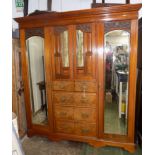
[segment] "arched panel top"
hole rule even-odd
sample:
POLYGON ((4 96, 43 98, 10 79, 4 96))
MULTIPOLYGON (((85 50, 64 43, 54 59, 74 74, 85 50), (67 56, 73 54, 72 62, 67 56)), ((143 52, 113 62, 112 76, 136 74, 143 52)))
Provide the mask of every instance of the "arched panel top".
POLYGON ((26 36, 25 34, 26 41, 29 37, 30 38, 34 36, 36 36, 44 38, 44 33, 43 28, 33 28, 31 29, 26 29, 25 32, 26 36))
POLYGON ((105 22, 104 26, 105 24, 105 33, 115 30, 124 30, 130 32, 131 26, 131 22, 129 21, 108 21, 110 22, 105 22))

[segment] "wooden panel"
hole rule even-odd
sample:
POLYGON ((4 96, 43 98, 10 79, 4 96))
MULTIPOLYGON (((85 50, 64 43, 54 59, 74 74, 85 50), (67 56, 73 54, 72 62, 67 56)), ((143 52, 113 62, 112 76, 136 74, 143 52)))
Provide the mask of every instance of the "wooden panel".
POLYGON ((60 106, 65 105, 74 105, 75 99, 73 95, 75 94, 71 93, 59 92, 55 93, 57 92, 53 93, 53 103, 55 104, 62 105, 60 106))
POLYGON ((55 131, 61 133, 65 133, 70 134, 74 133, 74 123, 70 122, 60 121, 56 121, 55 124, 55 131))
POLYGON ((45 72, 46 90, 46 94, 48 109, 48 121, 51 134, 52 133, 54 129, 53 124, 53 107, 51 103, 52 101, 51 95, 52 96, 51 90, 52 90, 51 86, 52 74, 53 72, 51 62, 51 46, 52 48, 51 39, 51 33, 52 29, 49 27, 45 27, 44 29, 45 37, 44 50, 45 48, 44 56, 44 60, 45 72))
POLYGON ((89 74, 90 76, 92 73, 92 69, 94 64, 92 62, 92 58, 93 54, 92 49, 92 33, 85 33, 85 37, 86 47, 85 51, 86 49, 85 54, 85 73, 89 74))
POLYGON ((130 59, 129 82, 129 98, 128 115, 128 133, 129 141, 133 143, 134 142, 135 128, 135 112, 136 96, 136 74, 137 60, 137 56, 138 40, 138 20, 132 20, 131 23, 131 44, 130 59))
POLYGON ((104 65, 103 51, 104 47, 103 49, 104 43, 103 45, 104 41, 104 24, 102 23, 97 23, 97 43, 98 59, 98 66, 97 70, 98 74, 99 88, 99 95, 98 93, 99 97, 98 102, 99 106, 98 104, 99 112, 99 136, 100 138, 103 137, 104 127, 104 116, 103 118, 104 114, 104 94, 103 96, 105 86, 104 85, 104 71, 103 73, 104 68, 102 67, 104 67, 103 63, 104 65))
POLYGON ((95 123, 96 121, 96 109, 88 108, 76 108, 75 111, 75 120, 78 121, 86 121, 91 123, 95 123))
POLYGON ((97 86, 96 82, 92 82, 82 81, 76 81, 75 84, 75 91, 89 92, 96 92, 97 90, 97 86))
POLYGON ((53 90, 57 90, 70 91, 74 91, 74 82, 64 81, 53 81, 53 90))
POLYGON ((87 106, 91 107, 94 106, 92 107, 96 106, 97 101, 97 97, 96 93, 85 93, 87 94, 79 93, 75 93, 74 96, 76 106, 86 107, 87 106))
POLYGON ((32 128, 32 124, 31 119, 32 121, 31 108, 30 97, 29 86, 29 82, 28 78, 29 80, 28 73, 28 64, 26 56, 26 48, 25 35, 25 31, 24 29, 20 29, 20 36, 21 50, 22 70, 22 79, 24 83, 24 97, 25 101, 26 105, 25 103, 26 112, 27 128, 30 129, 32 128))
POLYGON ((84 136, 93 136, 91 137, 96 136, 96 124, 81 123, 76 123, 75 126, 75 132, 77 135, 84 136))
POLYGON ((55 106, 54 111, 56 121, 57 120, 73 120, 74 118, 74 108, 70 107, 63 107, 63 108, 59 106, 55 106))
POLYGON ((21 57, 20 44, 19 39, 13 39, 12 42, 13 46, 12 53, 12 110, 17 116, 18 126, 18 130, 20 138, 22 138, 26 133, 26 118, 24 100, 23 92, 24 90, 22 85, 21 68, 21 57))

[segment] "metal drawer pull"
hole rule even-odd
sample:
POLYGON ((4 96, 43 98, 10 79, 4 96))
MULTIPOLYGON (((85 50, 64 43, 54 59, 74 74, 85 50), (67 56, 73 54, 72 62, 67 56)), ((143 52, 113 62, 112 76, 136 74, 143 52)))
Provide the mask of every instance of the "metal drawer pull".
POLYGON ((81 84, 80 87, 80 89, 84 91, 88 89, 88 85, 86 84, 81 84))
POLYGON ((86 100, 81 100, 81 102, 85 104, 88 103, 88 99, 86 100))
POLYGON ((63 85, 62 83, 60 86, 61 89, 64 89, 65 87, 64 83, 63 85))
POLYGON ((88 129, 83 129, 80 131, 84 134, 86 134, 90 132, 90 130, 88 129))
POLYGON ((85 119, 89 117, 89 115, 85 113, 83 113, 81 114, 82 118, 86 118, 85 119))
POLYGON ((63 96, 60 98, 61 102, 65 102, 66 101, 66 97, 64 96, 63 96))
POLYGON ((88 101, 89 101, 87 97, 83 95, 81 98, 80 102, 83 103, 88 103, 88 101))
POLYGON ((68 114, 65 112, 60 112, 61 117, 62 116, 66 116, 68 114))

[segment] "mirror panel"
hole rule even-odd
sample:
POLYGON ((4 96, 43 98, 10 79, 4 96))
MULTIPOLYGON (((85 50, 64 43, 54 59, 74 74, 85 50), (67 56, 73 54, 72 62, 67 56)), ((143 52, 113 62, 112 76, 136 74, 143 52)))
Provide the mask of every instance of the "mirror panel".
POLYGON ((83 43, 84 45, 83 41, 84 33, 80 30, 76 30, 76 34, 77 44, 77 67, 84 67, 84 54, 83 43))
POLYGON ((54 45, 54 63, 55 73, 55 77, 53 78, 60 79, 69 79, 70 77, 70 72, 68 71, 70 71, 69 67, 70 69, 69 54, 69 34, 68 27, 64 27, 58 26, 59 27, 54 27, 54 41, 53 39, 54 45))
POLYGON ((30 95, 31 103, 32 119, 32 123, 34 124, 47 125, 48 123, 47 115, 48 115, 47 111, 48 107, 47 108, 46 91, 46 87, 44 69, 44 38, 43 38, 39 36, 32 36, 26 40, 26 52, 28 68, 29 76, 29 81, 30 95))
POLYGON ((64 31, 64 32, 60 34, 61 43, 61 47, 62 61, 62 66, 65 67, 69 67, 69 57, 68 42, 68 31, 64 31))
POLYGON ((92 79, 94 75, 93 68, 93 64, 95 57, 93 50, 93 40, 95 40, 91 37, 95 34, 95 29, 93 24, 87 23, 89 24, 84 24, 76 25, 76 44, 76 53, 75 51, 76 61, 76 78, 87 78, 92 79))
POLYGON ((104 101, 104 133, 115 134, 126 135, 127 133, 128 109, 128 84, 129 66, 130 44, 130 36, 129 32, 122 30, 114 30, 105 34, 105 45, 104 49, 105 65, 105 85, 104 90, 105 88, 104 101))

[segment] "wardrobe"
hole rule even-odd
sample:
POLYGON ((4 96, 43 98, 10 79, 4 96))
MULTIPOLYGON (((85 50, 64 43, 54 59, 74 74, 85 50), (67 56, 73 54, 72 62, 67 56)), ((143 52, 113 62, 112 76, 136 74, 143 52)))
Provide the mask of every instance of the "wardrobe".
POLYGON ((22 62, 22 74, 24 89, 26 111, 27 127, 27 132, 28 136, 38 135, 45 136, 54 141, 67 140, 85 142, 96 147, 111 146, 120 147, 131 152, 135 152, 135 117, 136 95, 136 79, 137 55, 138 33, 138 12, 142 4, 129 4, 125 5, 121 5, 95 8, 91 9, 65 12, 41 12, 32 14, 27 16, 14 19, 19 23, 20 33, 21 52, 22 62))

